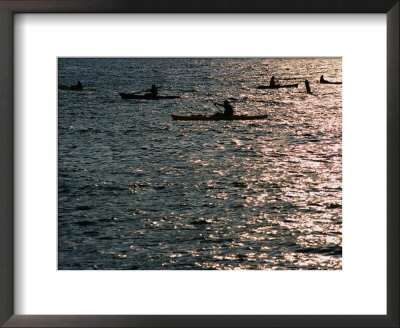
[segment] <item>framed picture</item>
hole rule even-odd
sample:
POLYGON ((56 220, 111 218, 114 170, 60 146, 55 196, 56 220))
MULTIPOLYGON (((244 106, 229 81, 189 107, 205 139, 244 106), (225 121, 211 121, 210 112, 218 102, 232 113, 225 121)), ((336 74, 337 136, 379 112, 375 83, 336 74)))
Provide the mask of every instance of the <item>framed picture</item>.
POLYGON ((6 1, 0 2, 1 87, 0 228, 0 323, 6 327, 91 327, 206 326, 259 327, 398 326, 399 119, 399 1, 300 2, 296 0, 245 2, 241 1, 189 3, 182 1, 6 1))

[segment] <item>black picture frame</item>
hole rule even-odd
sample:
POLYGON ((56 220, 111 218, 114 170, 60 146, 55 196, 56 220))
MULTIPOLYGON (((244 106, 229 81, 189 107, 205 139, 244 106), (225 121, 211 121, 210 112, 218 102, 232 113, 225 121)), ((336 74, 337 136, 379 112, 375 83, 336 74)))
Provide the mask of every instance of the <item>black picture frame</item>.
POLYGON ((0 324, 6 327, 237 327, 399 327, 399 172, 399 44, 399 0, 233 0, 206 0, 198 1, 176 0, 36 0, 0 0, 0 197, 0 324), (293 315, 289 316, 273 315, 214 315, 210 316, 200 315, 189 316, 185 315, 125 315, 121 316, 101 315, 14 315, 13 244, 14 187, 13 136, 13 18, 15 13, 384 13, 387 17, 387 315, 293 315))

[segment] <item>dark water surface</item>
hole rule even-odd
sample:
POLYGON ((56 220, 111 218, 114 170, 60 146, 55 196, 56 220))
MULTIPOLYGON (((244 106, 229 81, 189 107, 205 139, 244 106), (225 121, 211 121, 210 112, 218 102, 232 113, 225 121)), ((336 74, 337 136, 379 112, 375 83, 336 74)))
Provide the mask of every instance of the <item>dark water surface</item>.
POLYGON ((74 85, 78 80, 97 91, 58 91, 58 269, 309 269, 336 270, 342 268, 342 86, 317 84, 321 73, 328 79, 341 81, 341 59, 334 58, 286 59, 183 59, 157 58, 137 59, 59 59, 59 84, 74 85), (171 114, 212 114, 217 110, 209 100, 222 102, 230 98, 237 114, 269 114, 269 119, 258 121, 172 121, 171 114), (118 93, 148 89, 153 83, 161 86, 160 95, 180 95, 181 99, 153 101, 139 100, 122 100, 118 93), (256 90, 257 85, 268 84, 272 74, 283 83, 300 83, 298 89, 256 90), (305 93, 304 78, 310 81, 313 96, 305 93))

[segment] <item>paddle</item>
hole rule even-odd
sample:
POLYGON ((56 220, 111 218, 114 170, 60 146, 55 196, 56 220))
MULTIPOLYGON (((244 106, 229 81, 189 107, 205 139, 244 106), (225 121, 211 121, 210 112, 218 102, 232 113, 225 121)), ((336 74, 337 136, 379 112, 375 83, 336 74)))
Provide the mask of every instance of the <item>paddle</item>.
POLYGON ((215 106, 218 110, 221 114, 222 112, 218 106, 216 102, 210 100, 215 106))
MULTIPOLYGON (((130 93, 132 94, 136 94, 144 92, 150 92, 151 90, 152 89, 148 89, 146 90, 141 91, 130 93)), ((157 87, 157 89, 161 89, 163 87, 161 86, 159 87, 157 87)))
POLYGON ((142 90, 144 91, 140 91, 131 93, 132 94, 136 94, 144 92, 148 92, 150 90, 142 90))

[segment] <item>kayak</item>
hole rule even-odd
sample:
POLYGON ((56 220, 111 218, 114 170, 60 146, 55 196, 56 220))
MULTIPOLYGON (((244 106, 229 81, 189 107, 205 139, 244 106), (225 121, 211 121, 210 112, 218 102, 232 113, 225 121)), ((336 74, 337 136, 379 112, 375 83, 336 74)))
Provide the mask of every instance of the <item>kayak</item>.
POLYGON ((62 90, 80 91, 94 91, 97 89, 86 89, 83 87, 71 86, 61 85, 61 84, 57 87, 62 90))
POLYGON ((217 113, 217 114, 206 116, 208 115, 191 115, 189 116, 171 115, 173 120, 194 121, 220 121, 225 120, 223 121, 238 120, 253 120, 266 119, 268 115, 260 115, 254 116, 242 115, 238 115, 228 116, 221 113, 217 113))
POLYGON ((342 82, 337 82, 323 81, 322 82, 320 81, 321 84, 342 84, 342 82))
POLYGON ((265 86, 261 85, 256 88, 258 89, 270 89, 287 88, 297 88, 298 86, 298 84, 289 84, 287 85, 281 85, 269 86, 271 85, 265 86))
POLYGON ((125 93, 119 93, 122 99, 136 99, 151 100, 170 99, 176 99, 181 97, 179 96, 155 96, 157 97, 152 96, 149 94, 141 95, 125 93))

